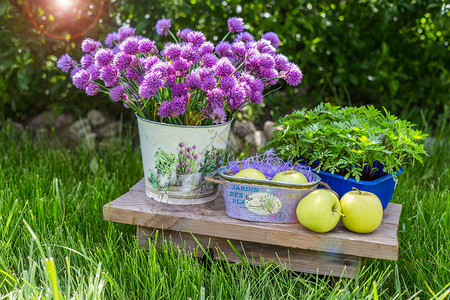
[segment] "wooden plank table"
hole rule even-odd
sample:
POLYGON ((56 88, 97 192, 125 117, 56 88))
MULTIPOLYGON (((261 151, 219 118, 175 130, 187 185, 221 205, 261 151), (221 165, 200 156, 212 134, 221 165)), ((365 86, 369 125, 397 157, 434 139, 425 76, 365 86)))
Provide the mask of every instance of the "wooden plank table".
MULTIPOLYGON (((141 180, 125 194, 113 201, 103 206, 103 215, 105 220, 133 225, 137 225, 137 237, 143 247, 147 247, 157 230, 162 230, 165 238, 170 237, 174 243, 191 251, 198 247, 198 243, 210 251, 216 260, 225 259, 232 262, 241 261, 238 254, 230 247, 229 243, 252 264, 258 264, 262 261, 271 260, 280 265, 285 265, 295 271, 354 278, 358 272, 365 258, 372 258, 392 260, 398 260, 398 246, 397 231, 402 205, 390 203, 385 210, 382 222, 377 230, 369 234, 359 234, 348 231, 340 223, 329 233, 315 233, 303 227, 300 223, 292 224, 253 222, 231 218, 226 213, 223 199, 221 195, 215 200, 209 203, 198 205, 184 206, 165 204, 152 200, 145 195, 145 181, 141 180)), ((201 251, 195 251, 196 255, 201 255, 201 251)))

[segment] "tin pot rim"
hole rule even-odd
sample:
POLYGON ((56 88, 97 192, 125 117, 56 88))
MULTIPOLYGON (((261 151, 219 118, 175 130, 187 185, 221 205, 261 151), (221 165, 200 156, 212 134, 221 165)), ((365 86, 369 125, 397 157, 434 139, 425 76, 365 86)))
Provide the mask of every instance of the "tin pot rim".
POLYGON ((231 118, 228 122, 222 124, 212 125, 201 126, 183 125, 171 124, 159 122, 154 121, 143 118, 135 114, 136 118, 139 120, 156 125, 172 127, 185 128, 191 128, 195 129, 195 128, 199 129, 200 128, 215 128, 224 126, 228 126, 234 119, 235 118, 231 118))

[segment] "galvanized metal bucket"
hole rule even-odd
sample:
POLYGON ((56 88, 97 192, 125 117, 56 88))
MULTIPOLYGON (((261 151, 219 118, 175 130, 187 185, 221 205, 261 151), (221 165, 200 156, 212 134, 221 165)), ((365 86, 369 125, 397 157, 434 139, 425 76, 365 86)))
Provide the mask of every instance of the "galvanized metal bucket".
POLYGON ((188 205, 205 203, 216 199, 218 192, 217 185, 204 181, 204 177, 217 174, 217 168, 222 165, 232 120, 224 124, 212 126, 184 126, 167 124, 146 120, 137 116, 139 131, 146 189, 146 195, 156 201, 171 204, 188 205))

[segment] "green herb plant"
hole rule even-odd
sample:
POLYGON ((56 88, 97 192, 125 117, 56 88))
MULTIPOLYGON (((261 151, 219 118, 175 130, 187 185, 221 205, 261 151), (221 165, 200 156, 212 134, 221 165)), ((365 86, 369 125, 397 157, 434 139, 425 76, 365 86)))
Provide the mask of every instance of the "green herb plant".
POLYGON ((428 135, 414 129, 414 125, 405 120, 401 120, 384 109, 384 113, 372 106, 350 107, 342 107, 321 103, 312 110, 300 109, 278 120, 275 126, 281 126, 283 130, 276 130, 273 135, 273 139, 267 144, 265 148, 275 148, 280 154, 282 158, 307 163, 318 171, 324 171, 345 176, 345 179, 352 178, 358 180, 373 180, 387 174, 394 174, 403 166, 418 160, 421 164, 426 153, 423 147, 423 142, 428 135))
POLYGON ((155 166, 159 173, 164 176, 166 175, 170 175, 174 169, 176 158, 174 154, 172 153, 167 153, 160 148, 159 148, 155 154, 156 161, 155 162, 155 166))

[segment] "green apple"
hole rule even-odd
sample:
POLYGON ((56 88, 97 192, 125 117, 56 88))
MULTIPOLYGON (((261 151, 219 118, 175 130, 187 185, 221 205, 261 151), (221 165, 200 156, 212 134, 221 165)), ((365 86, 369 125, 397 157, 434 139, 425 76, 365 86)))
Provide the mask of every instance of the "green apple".
POLYGON ((343 195, 340 201, 342 213, 346 215, 346 218, 342 218, 341 223, 349 230, 358 233, 370 233, 377 229, 382 220, 383 214, 383 210, 381 202, 377 196, 371 192, 363 191, 353 188, 354 190, 343 195))
POLYGON ((338 197, 331 191, 322 189, 317 189, 310 193, 299 202, 296 211, 297 216, 300 223, 307 228, 313 231, 321 233, 327 232, 333 229, 339 221, 341 216, 341 208, 338 197))
POLYGON ((272 181, 286 182, 291 183, 295 183, 299 184, 308 183, 308 181, 306 177, 301 173, 293 170, 286 170, 288 171, 283 171, 278 173, 273 177, 272 181))
POLYGON ((263 173, 256 169, 252 168, 248 168, 241 170, 233 176, 238 177, 248 178, 259 179, 263 179, 263 180, 267 179, 263 173))

